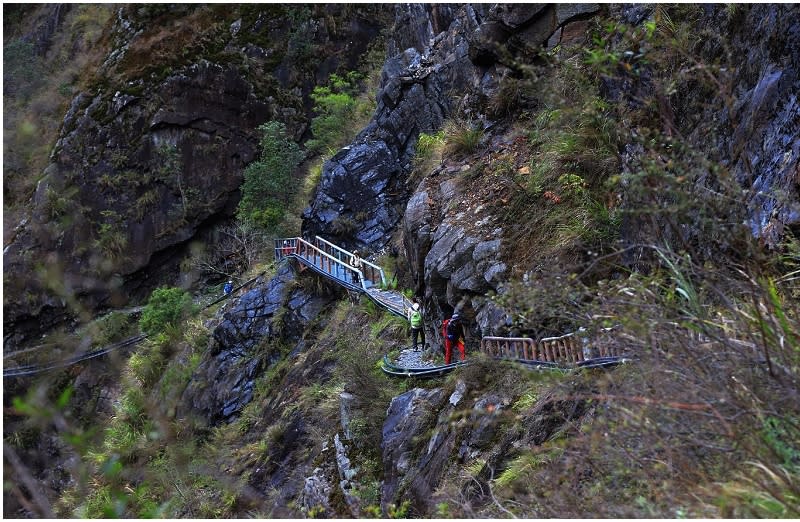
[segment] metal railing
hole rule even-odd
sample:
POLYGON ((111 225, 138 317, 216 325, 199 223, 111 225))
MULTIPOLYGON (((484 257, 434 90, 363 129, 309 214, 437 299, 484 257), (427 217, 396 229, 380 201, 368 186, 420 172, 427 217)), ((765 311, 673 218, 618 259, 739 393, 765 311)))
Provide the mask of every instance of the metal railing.
POLYGON ((316 236, 314 244, 299 237, 278 239, 275 240, 275 250, 276 260, 280 260, 285 257, 294 255, 305 260, 316 269, 336 279, 351 285, 358 286, 367 291, 367 281, 373 286, 385 286, 385 276, 382 268, 361 258, 361 269, 357 268, 351 265, 353 254, 321 238, 316 236))
MULTIPOLYGON (((361 261, 362 266, 361 271, 362 275, 376 286, 386 286, 386 280, 384 272, 382 268, 362 258, 361 261)), ((348 262, 352 257, 352 253, 316 235, 316 240, 320 248, 325 251, 341 260, 341 256, 345 256, 348 262)))

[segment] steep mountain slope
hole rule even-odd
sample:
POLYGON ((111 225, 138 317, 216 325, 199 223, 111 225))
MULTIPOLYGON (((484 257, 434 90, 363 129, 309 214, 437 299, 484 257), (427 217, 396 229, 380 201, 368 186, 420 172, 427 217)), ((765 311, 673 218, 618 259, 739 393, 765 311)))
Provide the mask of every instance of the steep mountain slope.
POLYGON ((116 308, 145 297, 156 285, 180 280, 180 263, 188 254, 188 242, 232 215, 239 197, 242 168, 256 157, 257 126, 271 119, 282 120, 298 140, 306 133, 311 110, 310 91, 339 68, 354 70, 392 13, 389 7, 303 6, 214 6, 134 6, 118 8, 100 44, 106 53, 99 67, 82 72, 87 78, 66 112, 48 166, 40 173, 23 221, 6 225, 15 232, 3 251, 6 274, 40 273, 40 277, 6 277, 5 311, 6 349, 51 327, 99 309, 116 308))
MULTIPOLYGON (((335 239, 392 268, 400 287, 411 288, 425 310, 427 339, 437 357, 441 321, 457 310, 468 318, 467 345, 471 365, 439 380, 390 380, 376 368, 382 356, 407 344, 406 324, 318 278, 281 263, 223 305, 149 340, 130 358, 112 385, 104 365, 74 369, 76 395, 105 394, 94 406, 70 401, 68 374, 52 387, 41 386, 15 406, 13 448, 26 456, 59 515, 213 517, 634 517, 797 516, 798 432, 797 291, 793 276, 800 249, 785 237, 797 199, 786 173, 797 172, 795 98, 800 17, 795 6, 522 5, 432 6, 397 6, 373 119, 354 141, 324 164, 319 185, 304 215, 303 232, 335 239), (635 355, 635 362, 608 372, 541 373, 486 358, 477 350, 482 335, 543 336, 581 329, 635 355), (756 207, 771 200, 773 227, 760 229, 756 207), (109 416, 100 435, 77 413, 92 416, 96 410, 109 416), (51 417, 34 415, 26 405, 49 404, 51 417), (776 180, 775 191, 758 193, 766 179, 776 180), (748 57, 736 70, 732 59, 748 57)), ((14 503, 25 494, 9 491, 8 514, 39 509, 14 503)))

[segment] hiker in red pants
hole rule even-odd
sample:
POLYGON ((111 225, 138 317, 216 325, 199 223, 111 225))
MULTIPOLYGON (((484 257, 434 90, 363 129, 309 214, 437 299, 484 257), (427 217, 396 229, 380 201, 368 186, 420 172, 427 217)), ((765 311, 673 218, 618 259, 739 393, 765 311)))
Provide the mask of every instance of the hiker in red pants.
POLYGON ((445 364, 450 364, 451 360, 453 343, 455 343, 460 353, 460 361, 465 360, 464 327, 459 314, 454 312, 452 318, 443 322, 443 334, 445 345, 445 364))

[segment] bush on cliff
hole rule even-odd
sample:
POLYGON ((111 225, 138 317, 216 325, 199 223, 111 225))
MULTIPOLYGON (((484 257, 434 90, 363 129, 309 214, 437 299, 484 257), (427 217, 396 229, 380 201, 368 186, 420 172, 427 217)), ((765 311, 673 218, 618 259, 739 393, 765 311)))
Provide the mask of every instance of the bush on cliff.
POLYGON ((315 135, 306 145, 310 151, 318 153, 329 153, 345 144, 351 137, 352 120, 356 107, 356 101, 354 97, 360 76, 357 72, 351 71, 344 78, 332 73, 328 86, 316 86, 311 94, 311 98, 314 102, 314 111, 318 115, 311 121, 311 132, 315 135))
POLYGON ((283 122, 271 121, 260 126, 261 138, 261 157, 245 168, 241 199, 236 216, 241 220, 250 219, 264 228, 274 228, 281 222, 288 207, 291 203, 296 190, 292 180, 292 174, 304 157, 298 144, 289 137, 283 122))
POLYGON ((162 287, 153 291, 142 313, 140 324, 141 330, 150 336, 162 332, 171 326, 177 325, 180 320, 188 316, 191 312, 193 307, 190 294, 179 288, 162 287))

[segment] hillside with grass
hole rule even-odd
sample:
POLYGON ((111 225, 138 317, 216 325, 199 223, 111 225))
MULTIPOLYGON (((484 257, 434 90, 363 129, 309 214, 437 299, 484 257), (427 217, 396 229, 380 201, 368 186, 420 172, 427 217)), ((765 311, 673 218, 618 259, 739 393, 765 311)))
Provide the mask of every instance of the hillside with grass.
POLYGON ((797 275, 800 247, 793 234, 798 221, 800 9, 793 5, 518 4, 338 6, 140 6, 4 7, 5 225, 4 323, 4 517, 82 518, 797 518, 800 514, 800 347, 797 275), (457 312, 466 319, 467 364, 437 378, 402 378, 381 371, 384 356, 393 359, 410 346, 409 322, 292 260, 276 260, 273 239, 319 235, 384 268, 387 289, 417 300, 423 309, 426 345, 419 357, 443 365, 442 322, 457 312), (548 370, 490 357, 480 347, 485 336, 548 338, 569 333, 625 355, 625 363, 609 368, 548 370), (28 75, 31 63, 58 75, 28 75))

